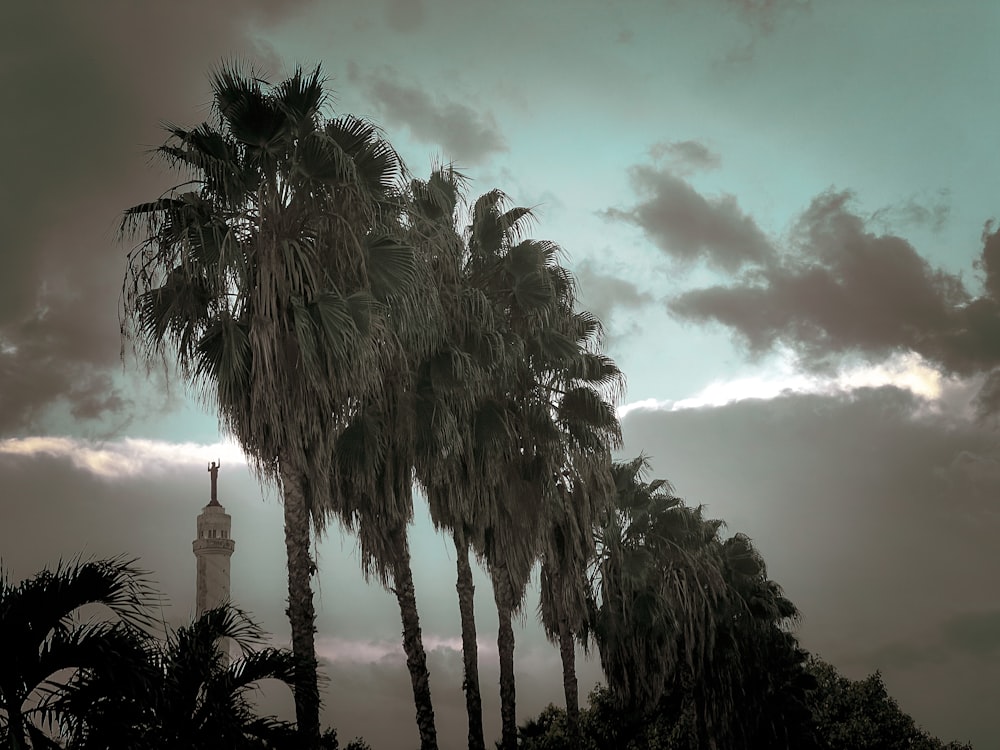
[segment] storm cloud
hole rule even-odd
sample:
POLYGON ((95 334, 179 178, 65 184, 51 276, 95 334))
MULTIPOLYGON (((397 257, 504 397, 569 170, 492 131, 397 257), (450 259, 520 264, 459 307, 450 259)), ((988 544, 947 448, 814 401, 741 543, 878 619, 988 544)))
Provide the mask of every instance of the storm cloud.
MULTIPOLYGON (((851 193, 830 191, 817 197, 799 218, 780 262, 749 268, 732 283, 686 291, 668 302, 669 309, 681 318, 700 323, 718 323, 731 329, 755 356, 783 345, 798 354, 806 366, 824 369, 845 355, 858 354, 878 360, 896 352, 915 352, 947 373, 965 377, 992 372, 1000 363, 1000 234, 988 226, 983 235, 983 247, 976 266, 983 278, 982 292, 974 296, 961 276, 934 267, 905 239, 895 235, 873 233, 864 219, 851 209, 851 193)), ((981 395, 981 404, 987 411, 1000 405, 997 376, 990 376, 981 395)))
POLYGON ((57 11, 42 5, 21 2, 10 8, 0 33, 4 61, 2 79, 7 100, 15 103, 16 113, 0 121, 0 139, 11 145, 0 182, 0 222, 4 227, 3 272, 0 276, 0 435, 18 433, 55 405, 64 404, 76 419, 127 420, 133 405, 113 381, 119 368, 118 302, 124 265, 124 249, 116 240, 116 224, 123 208, 159 195, 172 181, 163 170, 150 169, 144 152, 164 140, 158 124, 165 119, 194 124, 207 117, 208 87, 206 73, 226 56, 236 56, 272 73, 280 72, 272 53, 255 40, 256 29, 272 27, 310 3, 303 1, 237 3, 228 0, 207 6, 152 6, 118 2, 95 4, 60 3, 57 11))
MULTIPOLYGON (((605 218, 630 223, 640 228, 659 250, 672 259, 686 263, 703 261, 712 268, 733 273, 747 265, 769 263, 774 253, 770 241, 751 216, 741 209, 736 198, 728 193, 706 198, 669 165, 663 166, 641 164, 630 167, 629 176, 633 188, 640 200, 629 209, 610 208, 601 212, 605 218)), ((693 152, 689 144, 667 144, 663 150, 681 159, 681 163, 690 165, 692 159, 709 160, 710 154, 693 152)))
MULTIPOLYGON (((746 400, 716 408, 631 410, 623 420, 626 456, 646 451, 655 466, 651 476, 668 478, 688 502, 706 504, 706 516, 726 519, 729 533, 744 532, 753 538, 767 561, 769 572, 803 612, 801 636, 804 646, 859 678, 879 668, 905 710, 926 709, 930 699, 923 688, 943 672, 953 675, 950 689, 963 693, 960 703, 974 702, 1000 678, 995 610, 983 605, 982 592, 994 588, 1000 557, 994 538, 1000 529, 995 497, 1000 496, 999 452, 994 431, 956 417, 952 410, 935 411, 922 399, 890 386, 833 395, 790 394, 767 400, 746 400)), ((961 721, 945 722, 934 731, 960 737, 989 736, 988 716, 963 707, 961 721)))

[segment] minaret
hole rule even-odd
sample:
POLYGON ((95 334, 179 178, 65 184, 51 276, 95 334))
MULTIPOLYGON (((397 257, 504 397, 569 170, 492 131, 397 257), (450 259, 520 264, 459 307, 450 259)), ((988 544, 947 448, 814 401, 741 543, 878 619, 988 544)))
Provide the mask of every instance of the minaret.
POLYGON ((219 503, 217 495, 218 463, 212 462, 207 470, 211 476, 211 490, 210 501, 202 510, 197 519, 197 537, 193 542, 193 549, 197 562, 196 617, 200 617, 205 611, 229 602, 230 596, 230 561, 235 545, 231 537, 231 517, 219 503))

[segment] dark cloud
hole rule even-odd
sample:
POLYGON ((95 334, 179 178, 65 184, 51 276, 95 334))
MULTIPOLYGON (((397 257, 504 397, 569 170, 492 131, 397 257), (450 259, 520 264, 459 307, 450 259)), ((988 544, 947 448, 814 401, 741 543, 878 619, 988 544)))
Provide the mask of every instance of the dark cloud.
MULTIPOLYGON (((996 615, 967 618, 968 613, 993 612, 996 571, 1000 569, 998 498, 1000 494, 1000 473, 984 468, 1000 459, 995 431, 928 410, 923 402, 901 390, 883 388, 836 396, 789 394, 773 400, 748 400, 717 408, 631 411, 624 417, 625 456, 644 451, 652 457, 653 476, 668 478, 689 502, 706 504, 706 515, 727 520, 728 533, 745 532, 755 540, 768 563, 769 572, 804 613, 801 634, 804 646, 858 677, 882 668, 892 693, 913 705, 940 703, 943 683, 957 704, 974 699, 1000 680, 1000 661, 969 663, 972 647, 991 654, 999 627, 987 632, 996 615), (948 683, 939 682, 937 672, 957 662, 962 679, 948 683), (973 473, 979 491, 966 495, 956 474, 973 473), (965 465, 968 456, 978 456, 975 467, 965 465)), ((928 705, 922 715, 938 717, 938 735, 990 738, 989 728, 946 721, 928 705)))
MULTIPOLYGON (((761 264, 769 262, 774 252, 769 240, 751 217, 743 212, 734 196, 725 194, 708 199, 670 168, 658 168, 646 165, 636 165, 629 170, 632 185, 641 198, 634 207, 624 210, 612 208, 601 212, 606 218, 631 223, 641 228, 655 245, 671 258, 687 263, 702 261, 715 268, 733 272, 749 264, 761 264)), ((680 154, 689 160, 697 150, 689 141, 685 144, 673 144, 672 155, 680 154)), ((711 155, 706 153, 701 156, 703 160, 711 155)))
POLYGON ((928 643, 894 642, 880 647, 853 660, 853 663, 864 665, 866 669, 893 670, 909 670, 932 663, 936 663, 946 660, 947 654, 938 643, 928 643))
MULTIPOLYGON (((736 283, 688 291, 668 303, 671 310, 680 317, 699 322, 717 322, 731 328, 755 353, 766 351, 781 343, 799 354, 807 365, 820 367, 849 352, 878 358, 897 351, 913 351, 950 373, 966 376, 989 372, 1000 364, 1000 234, 984 232, 982 253, 977 265, 984 278, 984 294, 974 298, 960 276, 932 267, 905 238, 871 233, 864 220, 850 209, 850 193, 829 192, 817 197, 800 218, 791 241, 791 250, 777 263, 747 271, 736 283)), ((992 378, 983 393, 982 404, 995 405, 997 380, 992 378)))
POLYGON ((349 70, 349 75, 361 84, 378 107, 380 115, 393 124, 406 127, 414 139, 423 143, 436 144, 442 148, 444 159, 462 165, 481 163, 493 154, 507 150, 506 141, 491 113, 478 111, 466 103, 438 94, 432 94, 418 87, 403 83, 393 71, 385 70, 363 75, 355 66, 349 70))
POLYGON ((65 401, 78 417, 87 418, 120 411, 128 405, 110 384, 111 374, 119 369, 117 305, 126 251, 114 238, 117 218, 125 207, 158 196, 172 181, 164 170, 150 169, 145 151, 163 141, 162 120, 196 124, 208 116, 208 72, 226 56, 240 57, 275 75, 281 72, 271 52, 254 40, 256 29, 285 21, 308 2, 223 1, 209 5, 162 6, 114 1, 95 5, 63 2, 54 7, 22 2, 11 7, 0 27, 0 75, 10 116, 0 119, 0 139, 11 146, 0 181, 0 222, 4 227, 3 271, 0 275, 0 434, 18 430, 53 403, 65 401))
POLYGON ((1000 665, 1000 610, 990 609, 963 612, 947 616, 943 621, 920 641, 916 640, 891 642, 857 658, 852 661, 881 669, 911 671, 928 665, 939 664, 957 656, 964 656, 976 659, 980 664, 992 660, 996 666, 1000 665))

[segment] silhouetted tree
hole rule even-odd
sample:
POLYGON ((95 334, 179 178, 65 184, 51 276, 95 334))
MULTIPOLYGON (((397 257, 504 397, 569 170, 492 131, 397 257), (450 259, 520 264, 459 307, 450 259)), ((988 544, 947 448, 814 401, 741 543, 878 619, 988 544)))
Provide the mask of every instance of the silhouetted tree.
POLYGON ((288 610, 294 651, 309 666, 297 674, 296 713, 305 746, 316 747, 319 738, 315 659, 310 518, 320 528, 329 510, 330 460, 335 439, 355 401, 378 390, 393 351, 380 304, 412 285, 416 265, 411 248, 401 242, 401 164, 396 154, 371 123, 349 116, 323 118, 327 96, 319 69, 306 74, 301 70, 272 87, 252 71, 225 65, 212 76, 214 119, 193 128, 169 126, 170 140, 155 153, 190 179, 164 197, 126 210, 122 233, 142 240, 128 255, 123 334, 133 334, 143 354, 174 357, 190 380, 198 384, 263 478, 279 483, 283 493, 289 595, 288 610))
POLYGON ((4 650, 0 673, 0 745, 18 750, 50 747, 53 743, 46 730, 58 729, 61 722, 72 720, 72 715, 61 702, 64 686, 99 679, 123 689, 142 691, 149 676, 142 668, 147 659, 148 637, 143 629, 150 624, 149 606, 156 601, 146 574, 135 566, 135 561, 120 557, 100 560, 62 562, 14 585, 0 569, 0 640, 4 650), (79 610, 90 605, 103 605, 113 617, 109 620, 84 620, 79 610))

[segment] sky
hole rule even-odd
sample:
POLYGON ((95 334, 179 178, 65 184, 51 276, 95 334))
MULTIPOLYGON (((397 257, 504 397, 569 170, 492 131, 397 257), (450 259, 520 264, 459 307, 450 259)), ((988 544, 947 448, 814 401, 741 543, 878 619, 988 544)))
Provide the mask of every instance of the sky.
MULTIPOLYGON (((854 679, 880 669, 890 692, 921 726, 941 737, 1000 747, 992 699, 1000 677, 999 547, 1000 515, 1000 240, 992 223, 1000 214, 1000 140, 997 136, 1000 6, 975 0, 657 0, 592 0, 490 3, 449 0, 134 2, 75 3, 11 3, 0 26, 0 75, 8 103, 0 134, 8 149, 0 179, 0 558, 15 579, 75 555, 138 555, 166 596, 164 620, 183 623, 194 609, 194 519, 209 497, 208 461, 221 459, 219 498, 233 516, 232 592, 280 644, 288 644, 280 505, 273 490, 260 489, 211 411, 168 367, 140 363, 121 343, 119 320, 126 248, 115 236, 122 209, 157 196, 178 181, 148 153, 164 140, 163 122, 195 125, 210 116, 209 73, 224 60, 243 59, 276 81, 295 67, 321 65, 334 94, 331 113, 353 113, 378 122, 416 177, 450 161, 471 178, 472 198, 495 187, 536 212, 531 235, 558 242, 579 282, 581 304, 605 321, 608 350, 628 376, 622 458, 645 452, 678 494, 755 540, 774 578, 802 611, 801 643, 854 679)), ((318 545, 318 647, 326 677, 324 721, 381 749, 418 743, 394 597, 362 581, 354 540, 335 529, 318 545)), ((459 748, 466 737, 453 551, 420 508, 411 531, 415 580, 442 749, 459 748)), ((518 720, 561 698, 559 658, 536 625, 534 588, 517 631, 518 720)), ((486 577, 477 572, 477 615, 487 738, 500 736, 494 615, 486 577)), ((583 694, 601 678, 594 659, 579 664, 583 694)), ((269 705, 286 699, 268 689, 269 705)))

